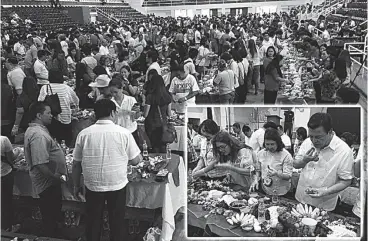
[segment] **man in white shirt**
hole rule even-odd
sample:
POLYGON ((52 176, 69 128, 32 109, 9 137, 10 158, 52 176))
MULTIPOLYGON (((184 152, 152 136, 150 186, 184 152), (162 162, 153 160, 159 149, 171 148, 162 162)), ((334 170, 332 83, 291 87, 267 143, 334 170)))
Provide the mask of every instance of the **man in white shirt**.
POLYGON ((104 39, 102 42, 102 45, 100 46, 99 53, 102 55, 109 55, 108 43, 107 40, 104 39))
POLYGON ((126 226, 124 217, 125 213, 126 191, 126 186, 128 183, 128 179, 127 175, 128 165, 138 165, 142 160, 140 150, 135 142, 131 133, 126 129, 113 123, 116 118, 116 106, 111 100, 103 99, 96 102, 94 108, 97 121, 93 126, 88 127, 80 132, 77 138, 74 153, 73 172, 74 194, 76 198, 80 194, 81 186, 80 180, 83 169, 84 184, 86 188, 86 214, 88 215, 86 229, 86 240, 97 241, 101 237, 102 215, 104 210, 105 202, 107 203, 110 219, 110 233, 112 240, 124 240, 127 235, 123 227, 126 226))
POLYGON ((160 76, 161 74, 161 68, 157 61, 158 60, 158 56, 157 52, 153 50, 149 50, 146 55, 146 61, 148 66, 149 66, 146 73, 146 83, 148 80, 148 74, 151 69, 155 69, 160 76))
POLYGON ((142 33, 139 33, 138 38, 135 40, 134 47, 138 56, 139 55, 142 53, 144 49, 147 45, 146 41, 144 40, 143 35, 142 33))
POLYGON ((353 177, 353 168, 354 162, 353 153, 349 146, 333 133, 332 126, 332 119, 330 115, 326 113, 316 113, 309 118, 308 127, 309 137, 302 143, 294 161, 294 168, 298 169, 302 168, 299 179, 295 197, 299 202, 304 203, 330 211, 334 210, 336 206, 338 198, 338 194, 350 185, 353 177))
POLYGON ((308 31, 312 34, 315 28, 315 22, 311 20, 309 23, 308 27, 308 31))
POLYGON ((268 128, 272 128, 277 130, 277 125, 273 122, 266 122, 263 127, 255 131, 252 135, 249 141, 249 145, 256 153, 262 149, 263 149, 264 143, 264 138, 265 130, 268 128))
POLYGON ((245 144, 248 145, 249 145, 250 139, 252 135, 252 131, 250 127, 246 125, 244 125, 242 129, 243 134, 244 132, 245 138, 245 144))
POLYGON ((22 89, 23 81, 26 76, 22 69, 21 68, 18 64, 18 61, 16 57, 9 57, 6 62, 5 65, 8 70, 7 76, 8 82, 9 85, 13 87, 16 91, 16 92, 19 96, 22 92, 22 89))
POLYGON ((37 79, 37 84, 41 86, 47 84, 49 84, 48 77, 48 69, 46 68, 46 64, 45 62, 47 58, 47 52, 44 50, 39 50, 37 54, 38 58, 34 64, 34 71, 36 75, 37 79))
POLYGON ((25 47, 22 43, 21 40, 18 40, 14 45, 14 52, 17 56, 17 54, 23 56, 24 56, 26 52, 26 48, 25 47))
POLYGON ((195 32, 195 41, 196 47, 199 47, 201 39, 201 34, 200 32, 201 28, 202 27, 198 26, 195 32))
POLYGON ((289 152, 291 149, 291 140, 289 136, 284 133, 284 129, 283 129, 282 125, 278 125, 278 131, 282 140, 282 141, 284 145, 286 150, 287 149, 289 152))
POLYGON ((322 34, 322 39, 323 43, 327 45, 328 46, 330 46, 331 45, 330 38, 331 40, 330 33, 332 29, 332 25, 328 25, 327 27, 328 28, 324 30, 322 34))
POLYGON ((269 35, 267 32, 263 34, 264 40, 263 38, 262 47, 264 49, 264 53, 266 51, 268 47, 273 46, 274 46, 274 43, 272 37, 271 39, 269 35))

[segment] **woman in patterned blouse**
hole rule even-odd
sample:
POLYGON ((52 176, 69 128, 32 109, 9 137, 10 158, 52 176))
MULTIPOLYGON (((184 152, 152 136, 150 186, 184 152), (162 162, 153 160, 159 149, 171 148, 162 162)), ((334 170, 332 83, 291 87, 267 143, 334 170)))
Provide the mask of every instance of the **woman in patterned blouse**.
POLYGON ((260 174, 258 171, 254 172, 258 166, 255 152, 249 146, 242 143, 237 139, 229 134, 228 132, 222 131, 215 135, 216 136, 212 139, 213 153, 215 160, 212 165, 208 166, 225 172, 232 183, 235 183, 242 186, 249 189, 255 179, 257 181, 260 174))

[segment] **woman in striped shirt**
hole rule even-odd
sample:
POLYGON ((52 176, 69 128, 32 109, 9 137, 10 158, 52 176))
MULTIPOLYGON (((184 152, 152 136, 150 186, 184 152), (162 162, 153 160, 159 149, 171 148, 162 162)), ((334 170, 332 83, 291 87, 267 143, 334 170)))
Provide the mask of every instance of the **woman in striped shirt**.
POLYGON ((71 114, 72 114, 71 107, 75 107, 78 108, 79 104, 79 99, 75 93, 72 88, 65 84, 61 71, 57 69, 51 69, 49 72, 49 85, 45 85, 41 88, 39 96, 37 101, 44 101, 46 96, 51 94, 50 87, 53 94, 57 94, 59 98, 60 102, 60 106, 62 111, 59 115, 53 117, 51 125, 49 129, 52 136, 56 138, 59 143, 62 139, 66 141, 66 145, 70 144, 72 139, 72 135, 71 114))

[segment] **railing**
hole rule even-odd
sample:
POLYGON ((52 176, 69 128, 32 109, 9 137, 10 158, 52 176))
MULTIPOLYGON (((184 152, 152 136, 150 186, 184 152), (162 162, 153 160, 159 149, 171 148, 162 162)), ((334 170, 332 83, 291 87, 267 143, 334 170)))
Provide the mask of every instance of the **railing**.
POLYGON ((319 18, 319 16, 323 15, 326 16, 336 11, 339 7, 339 6, 348 2, 348 0, 335 0, 333 1, 325 1, 325 3, 323 7, 318 9, 315 10, 317 11, 312 11, 312 13, 308 14, 305 15, 306 19, 313 19, 315 20, 319 18))
POLYGON ((354 85, 366 98, 367 96, 367 76, 368 72, 367 59, 367 48, 368 34, 365 39, 365 42, 361 42, 345 43, 344 45, 344 49, 348 50, 350 54, 351 58, 350 58, 352 63, 351 70, 350 81, 351 85, 354 85), (363 46, 363 50, 356 47, 359 46, 363 46), (359 61, 355 58, 360 57, 360 61, 359 61))
MULTIPOLYGON (((350 30, 354 30, 358 27, 356 26, 361 26, 365 24, 367 24, 368 20, 366 20, 364 21, 358 25, 357 25, 350 30)), ((362 31, 367 31, 368 28, 364 30, 362 31)))
MULTIPOLYGON (((286 1, 284 0, 147 0, 143 2, 143 7, 149 7, 168 6, 189 5, 199 5, 218 4, 239 3, 259 2, 278 1, 286 1)), ((288 1, 292 2, 292 0, 288 1)))
POLYGON ((119 22, 119 21, 112 17, 108 14, 106 13, 102 10, 97 7, 95 7, 96 13, 97 11, 97 16, 100 15, 108 19, 108 20, 118 24, 119 22))

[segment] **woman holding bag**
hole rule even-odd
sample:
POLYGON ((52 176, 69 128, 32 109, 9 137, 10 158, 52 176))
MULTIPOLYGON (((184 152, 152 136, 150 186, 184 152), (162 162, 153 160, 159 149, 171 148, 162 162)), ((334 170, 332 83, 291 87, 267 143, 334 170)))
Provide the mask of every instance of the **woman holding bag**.
POLYGON ((145 125, 145 129, 152 146, 154 153, 166 153, 166 148, 165 143, 162 142, 163 127, 167 122, 171 115, 171 103, 172 99, 170 94, 165 87, 164 82, 161 75, 154 75, 151 80, 151 84, 148 87, 147 91, 146 104, 144 109, 145 125))
POLYGON ((38 101, 44 101, 47 96, 53 94, 57 94, 60 102, 61 113, 56 116, 53 116, 53 120, 49 129, 51 136, 55 137, 60 144, 61 140, 66 140, 66 145, 70 146, 72 139, 72 131, 71 118, 72 112, 71 107, 73 106, 78 109, 79 105, 79 99, 73 89, 64 83, 63 74, 59 69, 51 69, 49 72, 49 80, 50 84, 42 87, 39 94, 38 101))

